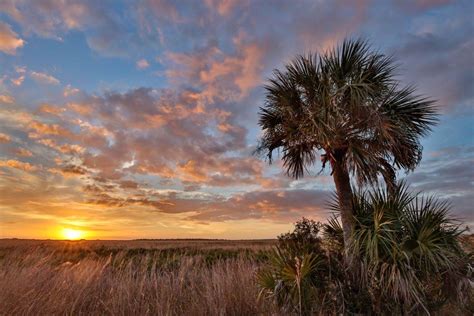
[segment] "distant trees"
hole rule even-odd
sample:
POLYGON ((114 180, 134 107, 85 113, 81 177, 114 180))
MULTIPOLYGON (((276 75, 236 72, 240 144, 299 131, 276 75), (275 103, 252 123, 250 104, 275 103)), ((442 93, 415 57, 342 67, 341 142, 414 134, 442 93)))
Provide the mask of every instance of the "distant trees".
POLYGON ((281 150, 284 167, 289 175, 298 178, 303 176, 307 168, 314 164, 319 155, 323 167, 329 163, 335 183, 346 248, 350 243, 355 225, 352 198, 351 175, 355 178, 359 184, 376 184, 381 175, 390 191, 395 188, 395 174, 397 169, 413 170, 421 160, 422 150, 419 139, 428 133, 437 120, 435 109, 431 100, 415 95, 413 87, 401 87, 395 76, 396 66, 391 58, 375 51, 363 40, 345 40, 340 46, 322 55, 312 54, 297 57, 282 70, 275 70, 265 89, 266 93, 265 103, 259 113, 259 123, 264 132, 258 147, 258 152, 266 155, 271 163, 274 150, 281 150))

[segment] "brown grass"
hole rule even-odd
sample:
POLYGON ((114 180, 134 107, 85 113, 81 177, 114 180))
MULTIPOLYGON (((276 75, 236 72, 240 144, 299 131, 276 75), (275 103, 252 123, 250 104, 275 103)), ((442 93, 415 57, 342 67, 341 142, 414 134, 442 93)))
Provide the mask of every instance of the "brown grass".
POLYGON ((0 240, 0 315, 51 315, 55 314, 120 315, 238 315, 275 314, 277 310, 266 302, 257 301, 257 289, 254 276, 268 249, 275 241, 80 241, 76 242, 56 241, 0 240))

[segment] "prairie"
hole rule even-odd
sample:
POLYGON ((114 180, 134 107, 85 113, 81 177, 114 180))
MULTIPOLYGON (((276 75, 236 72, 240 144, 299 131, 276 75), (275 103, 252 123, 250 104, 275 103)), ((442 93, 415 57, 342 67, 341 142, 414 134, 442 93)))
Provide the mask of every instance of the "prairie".
POLYGON ((267 302, 258 301, 258 288, 255 283, 255 273, 261 264, 267 260, 267 252, 275 244, 274 240, 237 241, 215 240, 157 240, 101 241, 6 240, 0 240, 0 315, 56 315, 60 314, 115 315, 228 315, 275 314, 277 309, 267 302))

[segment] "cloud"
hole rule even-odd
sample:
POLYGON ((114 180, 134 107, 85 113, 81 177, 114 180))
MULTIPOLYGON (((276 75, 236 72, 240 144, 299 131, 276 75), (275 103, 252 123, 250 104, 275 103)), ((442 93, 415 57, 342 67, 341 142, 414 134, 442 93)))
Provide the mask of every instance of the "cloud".
POLYGON ((89 170, 95 170, 89 176, 98 176, 112 181, 125 180, 128 176, 153 175, 163 179, 173 179, 174 184, 188 187, 204 184, 209 187, 234 186, 251 183, 256 179, 262 178, 262 162, 250 157, 248 152, 244 153, 239 152, 245 144, 246 129, 231 121, 232 114, 211 105, 206 109, 202 97, 193 91, 184 89, 176 91, 140 88, 123 93, 107 93, 102 96, 91 96, 83 95, 77 103, 70 103, 67 107, 41 103, 36 112, 39 117, 30 117, 26 120, 21 118, 16 127, 28 135, 30 140, 63 154, 76 156, 80 161, 79 165, 89 170))
POLYGON ((6 143, 10 142, 11 139, 10 136, 2 133, 0 133, 0 143, 6 143))
POLYGON ((248 1, 230 0, 206 0, 205 3, 211 8, 216 10, 220 15, 224 16, 228 16, 232 11, 235 7, 242 3, 248 1))
POLYGON ((68 102, 67 107, 78 114, 87 116, 87 115, 91 114, 93 110, 92 107, 84 103, 69 103, 68 102))
POLYGON ((15 78, 11 78, 10 81, 16 86, 21 86, 21 85, 23 82, 25 78, 25 76, 23 75, 18 76, 20 77, 15 78))
POLYGON ((471 86, 474 79, 474 66, 472 62, 472 51, 474 47, 474 41, 471 36, 471 32, 465 29, 465 25, 461 20, 456 23, 439 24, 437 28, 417 34, 410 35, 398 51, 400 58, 404 63, 405 77, 417 83, 420 90, 439 100, 438 104, 447 112, 454 109, 465 102, 472 102, 474 98, 474 91, 471 86), (439 89, 440 85, 444 89, 439 89))
MULTIPOLYGON (((96 147, 96 154, 85 153, 83 158, 86 166, 99 170, 106 175, 116 177, 126 162, 135 161, 133 165, 128 166, 127 171, 141 174, 152 173, 166 178, 173 176, 187 182, 199 182, 200 178, 191 166, 197 162, 206 179, 224 177, 229 181, 233 179, 238 183, 243 177, 262 172, 252 167, 246 168, 245 165, 252 162, 244 160, 244 165, 238 163, 238 159, 219 157, 241 146, 246 131, 219 130, 218 125, 228 119, 222 116, 221 111, 211 108, 204 112, 199 96, 190 91, 173 92, 168 90, 136 89, 123 94, 113 93, 101 98, 96 97, 84 102, 103 128, 99 133, 104 141, 103 145, 96 147), (136 133, 124 133, 126 129, 138 131, 136 133), (108 158, 111 154, 117 158, 112 162, 108 158), (110 111, 110 104, 114 105, 115 111, 110 111), (151 148, 160 148, 152 151, 151 148)), ((89 130, 94 126, 81 124, 89 130)), ((89 113, 82 112, 86 117, 89 113)), ((87 148, 91 144, 85 144, 87 148)))
POLYGON ((33 120, 29 125, 29 128, 39 135, 39 136, 46 135, 51 135, 64 136, 66 137, 71 135, 71 132, 66 128, 58 124, 48 124, 33 120))
POLYGON ((170 63, 166 73, 167 77, 173 82, 178 83, 194 82, 194 85, 201 87, 203 96, 211 100, 221 99, 227 102, 239 100, 249 95, 250 90, 261 84, 261 75, 264 69, 263 58, 267 49, 264 42, 260 45, 256 43, 248 43, 240 39, 236 39, 236 53, 228 55, 221 51, 219 47, 212 45, 205 47, 191 53, 175 53, 171 52, 166 55, 167 59, 170 63))
POLYGON ((451 4, 455 1, 451 0, 417 0, 413 1, 407 0, 401 0, 394 2, 395 5, 408 12, 418 12, 435 8, 451 4))
POLYGON ((61 82, 58 79, 46 73, 32 71, 30 74, 30 77, 36 81, 40 83, 50 84, 53 85, 57 85, 61 82))
POLYGON ((23 148, 19 148, 15 150, 15 154, 22 157, 32 157, 33 155, 33 154, 30 150, 23 148))
POLYGON ((139 70, 140 69, 145 69, 149 67, 150 65, 146 59, 141 59, 136 62, 136 65, 139 70))
POLYGON ((254 192, 238 193, 229 197, 213 194, 191 194, 181 191, 158 192, 148 191, 146 195, 141 194, 138 186, 127 187, 136 190, 134 195, 123 197, 121 190, 123 186, 110 185, 106 187, 97 185, 86 186, 85 190, 93 195, 89 202, 95 204, 126 209, 138 205, 146 207, 151 211, 169 214, 185 214, 188 221, 203 222, 218 222, 253 219, 264 219, 279 222, 291 222, 303 216, 315 217, 323 220, 328 214, 326 205, 331 196, 331 192, 316 190, 258 191, 254 192))
POLYGON ((15 100, 12 96, 6 95, 0 95, 0 103, 11 104, 12 104, 16 101, 15 100))
POLYGON ((74 88, 69 84, 64 88, 63 92, 63 96, 66 97, 67 97, 78 94, 80 91, 79 89, 75 88, 74 88))
POLYGON ((25 43, 23 39, 19 38, 17 34, 11 30, 10 26, 7 24, 0 21, 0 51, 1 51, 7 54, 13 55, 15 54, 17 49, 22 47, 25 43))
POLYGON ((65 111, 65 109, 64 108, 48 104, 41 104, 38 110, 39 112, 44 114, 55 115, 55 116, 59 115, 65 111))
MULTIPOLYGON (((252 155, 259 132, 257 112, 263 101, 263 84, 274 68, 280 68, 294 55, 314 50, 322 52, 347 36, 366 35, 381 51, 394 54, 404 65, 400 70, 404 83, 415 82, 422 93, 438 99, 445 112, 469 111, 472 101, 472 40, 468 2, 428 1, 424 0, 407 3, 358 1, 260 1, 209 0, 187 4, 167 0, 126 2, 116 6, 109 6, 99 1, 52 0, 34 1, 1 1, 0 8, 18 27, 22 37, 48 38, 66 42, 75 40, 78 32, 93 51, 103 56, 120 56, 124 59, 108 59, 112 66, 131 62, 139 69, 148 69, 155 57, 159 77, 149 83, 152 87, 142 87, 135 77, 117 85, 106 77, 99 78, 99 86, 84 85, 82 77, 63 68, 64 78, 86 90, 79 90, 71 85, 51 90, 43 86, 22 86, 26 75, 42 83, 60 85, 59 80, 46 73, 32 72, 13 63, 2 78, 0 102, 16 105, 0 107, 0 131, 10 140, 2 143, 2 169, 0 173, 0 203, 18 217, 41 216, 60 221, 66 218, 80 217, 107 231, 112 224, 134 227, 138 236, 147 228, 156 232, 156 224, 166 218, 174 238, 179 225, 187 225, 192 232, 203 226, 210 227, 207 236, 217 227, 235 231, 239 221, 256 225, 265 221, 274 231, 267 236, 274 236, 279 232, 275 223, 288 223, 304 215, 324 219, 327 214, 324 205, 334 187, 330 175, 312 176, 296 181, 284 175, 278 162, 270 167, 252 155), (27 168, 37 168, 34 172, 16 172, 27 168), (392 12, 383 17, 377 12, 392 12)), ((456 155, 428 159, 408 178, 415 187, 453 200, 456 214, 468 215, 472 199, 471 171, 472 154, 457 148, 456 155)), ((427 147, 440 146, 431 140, 427 147)))
POLYGON ((269 184, 269 178, 264 176, 264 163, 251 156, 251 149, 245 151, 247 130, 232 121, 233 113, 225 110, 194 91, 183 88, 174 91, 140 88, 123 93, 109 92, 102 95, 82 96, 78 103, 89 111, 79 111, 77 106, 61 107, 44 104, 37 109, 38 115, 46 115, 48 121, 33 117, 18 128, 27 131, 36 143, 43 146, 43 155, 51 158, 41 163, 52 174, 63 177, 63 181, 81 181, 74 184, 84 191, 73 199, 84 199, 90 207, 100 206, 108 208, 137 208, 165 214, 183 214, 189 221, 198 223, 253 219, 267 219, 278 222, 292 221, 305 214, 317 216, 324 211, 320 204, 328 192, 299 189, 285 193, 287 187, 255 193, 237 193, 243 188, 250 186, 258 190, 260 185, 269 188, 288 184, 276 181, 269 184), (174 193, 164 193, 159 190, 161 186, 175 187, 174 193), (216 193, 223 188, 230 188, 226 194, 216 193), (144 177, 150 181, 143 181, 144 177))
POLYGON ((454 147, 444 148, 432 154, 430 158, 425 160, 415 172, 406 178, 417 190, 421 190, 426 194, 433 194, 441 198, 449 200, 453 206, 452 210, 454 215, 470 221, 474 223, 472 216, 472 203, 474 203, 474 184, 472 180, 474 177, 474 170, 472 166, 474 163, 474 148, 468 146, 464 147, 454 147))
POLYGON ((11 83, 16 86, 21 86, 25 78, 26 68, 25 66, 15 66, 15 71, 18 75, 18 77, 16 78, 10 78, 11 83))
POLYGON ((327 217, 328 213, 326 206, 331 196, 331 192, 315 190, 296 190, 280 191, 277 190, 273 191, 266 191, 248 192, 241 194, 237 194, 227 199, 223 199, 211 202, 200 210, 198 210, 198 214, 189 216, 190 220, 205 221, 223 221, 249 219, 272 219, 276 221, 289 222, 293 221, 304 216, 309 216, 316 217, 322 220, 327 217))
POLYGON ((44 139, 39 139, 38 142, 39 143, 43 145, 54 149, 64 154, 73 154, 82 153, 86 150, 82 146, 75 144, 67 144, 59 145, 55 140, 47 138, 42 138, 44 139))
POLYGON ((56 32, 71 29, 80 29, 83 25, 85 16, 91 13, 88 6, 84 3, 73 1, 61 1, 47 0, 38 2, 30 3, 27 1, 7 1, 0 7, 0 11, 7 13, 11 17, 18 23, 22 25, 26 32, 32 33, 51 38, 59 38, 56 32))
POLYGON ((29 163, 11 159, 12 160, 0 160, 0 167, 4 167, 13 168, 29 172, 29 171, 33 171, 37 170, 37 167, 32 165, 29 163))
POLYGON ((260 76, 264 68, 262 61, 266 49, 256 43, 242 43, 240 39, 236 39, 236 48, 238 52, 236 56, 228 56, 210 61, 208 67, 200 71, 199 78, 204 85, 209 85, 219 91, 219 84, 223 82, 229 82, 234 84, 242 96, 248 95, 249 91, 261 83, 260 76))
POLYGON ((125 56, 129 53, 133 53, 136 48, 140 46, 139 38, 130 31, 127 22, 127 14, 114 11, 111 7, 100 1, 58 0, 31 1, 21 0, 17 1, 3 1, 0 5, 0 11, 5 13, 22 27, 23 33, 29 35, 34 34, 46 38, 50 38, 62 41, 64 35, 73 30, 85 32, 87 42, 90 48, 105 56, 125 56))

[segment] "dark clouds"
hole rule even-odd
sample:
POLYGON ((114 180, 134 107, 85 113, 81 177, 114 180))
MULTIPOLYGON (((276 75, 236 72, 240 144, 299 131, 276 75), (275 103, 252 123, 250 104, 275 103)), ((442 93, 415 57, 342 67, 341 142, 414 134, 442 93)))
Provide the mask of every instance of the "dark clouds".
POLYGON ((474 156, 474 147, 468 147, 464 148, 456 147, 448 147, 436 152, 432 153, 431 157, 427 157, 421 167, 415 172, 407 177, 408 182, 412 184, 415 189, 447 199, 451 202, 455 215, 471 225, 474 223, 474 156))

